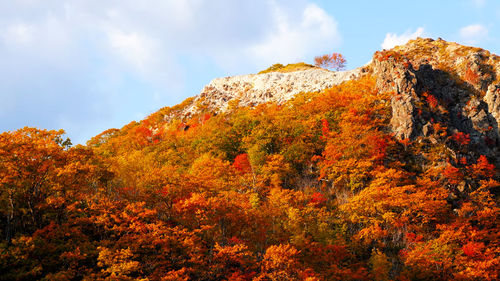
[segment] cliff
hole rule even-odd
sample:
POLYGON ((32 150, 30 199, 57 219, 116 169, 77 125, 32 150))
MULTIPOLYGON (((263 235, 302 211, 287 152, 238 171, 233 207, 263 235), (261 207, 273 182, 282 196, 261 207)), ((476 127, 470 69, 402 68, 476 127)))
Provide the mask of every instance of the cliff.
POLYGON ((434 144, 439 141, 445 141, 436 127, 444 128, 448 136, 463 134, 469 138, 474 152, 498 159, 500 110, 500 57, 481 49, 463 46, 442 40, 418 39, 388 51, 376 52, 372 63, 373 75, 377 77, 377 88, 383 91, 390 91, 394 93, 391 100, 392 110, 391 126, 394 133, 400 139, 428 139, 434 144))

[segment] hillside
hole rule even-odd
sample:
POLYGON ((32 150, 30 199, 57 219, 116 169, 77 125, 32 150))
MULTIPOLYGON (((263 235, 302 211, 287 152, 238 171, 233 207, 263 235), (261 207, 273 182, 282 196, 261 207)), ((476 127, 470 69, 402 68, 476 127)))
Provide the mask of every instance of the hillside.
POLYGON ((445 41, 419 38, 390 50, 377 51, 369 64, 351 71, 334 72, 302 64, 274 67, 257 74, 214 79, 197 95, 176 106, 163 108, 139 122, 133 122, 120 129, 110 129, 91 139, 86 146, 72 146, 62 138, 63 133, 30 128, 0 134, 0 204, 3 241, 0 245, 0 280, 425 280, 497 280, 500 263, 499 199, 500 161, 500 58, 488 51, 445 41))

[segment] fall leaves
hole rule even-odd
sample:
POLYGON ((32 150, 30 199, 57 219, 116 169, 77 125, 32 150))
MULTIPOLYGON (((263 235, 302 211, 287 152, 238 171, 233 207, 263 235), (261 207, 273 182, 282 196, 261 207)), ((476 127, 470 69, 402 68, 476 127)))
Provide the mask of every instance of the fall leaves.
POLYGON ((321 67, 332 69, 337 71, 341 70, 345 68, 346 61, 343 55, 339 53, 333 53, 331 54, 327 54, 315 57, 314 60, 316 66, 321 67))
MULTIPOLYGON (((248 280, 494 280, 498 278, 499 255, 498 204, 493 191, 498 187, 498 169, 484 156, 461 158, 450 157, 440 146, 427 146, 418 141, 396 141, 387 129, 389 114, 389 96, 374 90, 374 79, 366 77, 317 93, 305 93, 282 105, 266 104, 253 108, 234 108, 231 112, 219 114, 205 112, 188 119, 163 123, 160 111, 140 122, 134 122, 119 130, 111 129, 92 139, 87 146, 72 147, 62 137, 63 132, 28 128, 0 134, 0 196, 2 229, 0 234, 4 242, 0 243, 0 280, 248 280)), ((463 152, 470 136, 458 133, 446 139, 463 152)))

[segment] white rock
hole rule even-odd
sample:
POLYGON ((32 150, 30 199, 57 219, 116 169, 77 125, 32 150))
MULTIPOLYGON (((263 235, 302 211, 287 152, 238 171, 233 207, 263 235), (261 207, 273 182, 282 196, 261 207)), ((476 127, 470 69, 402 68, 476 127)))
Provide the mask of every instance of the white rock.
POLYGON ((273 72, 262 74, 254 74, 220 78, 216 78, 206 85, 199 95, 195 97, 193 104, 184 110, 181 116, 187 116, 195 113, 199 110, 198 105, 201 101, 207 108, 219 112, 223 112, 227 110, 229 101, 233 99, 239 99, 239 106, 253 106, 268 102, 282 103, 289 100, 297 94, 303 92, 317 92, 341 83, 345 81, 358 78, 362 74, 361 68, 348 71, 336 72, 316 68, 314 69, 285 73, 277 72, 273 72))

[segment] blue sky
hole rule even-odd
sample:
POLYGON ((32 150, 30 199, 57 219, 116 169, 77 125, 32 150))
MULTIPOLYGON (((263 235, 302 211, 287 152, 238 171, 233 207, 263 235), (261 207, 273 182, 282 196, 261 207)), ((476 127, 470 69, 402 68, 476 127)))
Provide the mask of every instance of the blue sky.
POLYGON ((31 126, 50 129, 65 129, 73 143, 83 143, 91 137, 108 128, 119 128, 133 120, 139 120, 162 107, 174 105, 188 97, 196 95, 212 78, 242 74, 255 73, 274 63, 312 62, 314 55, 340 51, 346 57, 349 69, 368 63, 374 51, 403 43, 416 36, 438 38, 484 48, 496 54, 500 54, 500 0, 374 1, 253 0, 249 1, 221 0, 108 0, 0 0, 0 132, 31 126))

